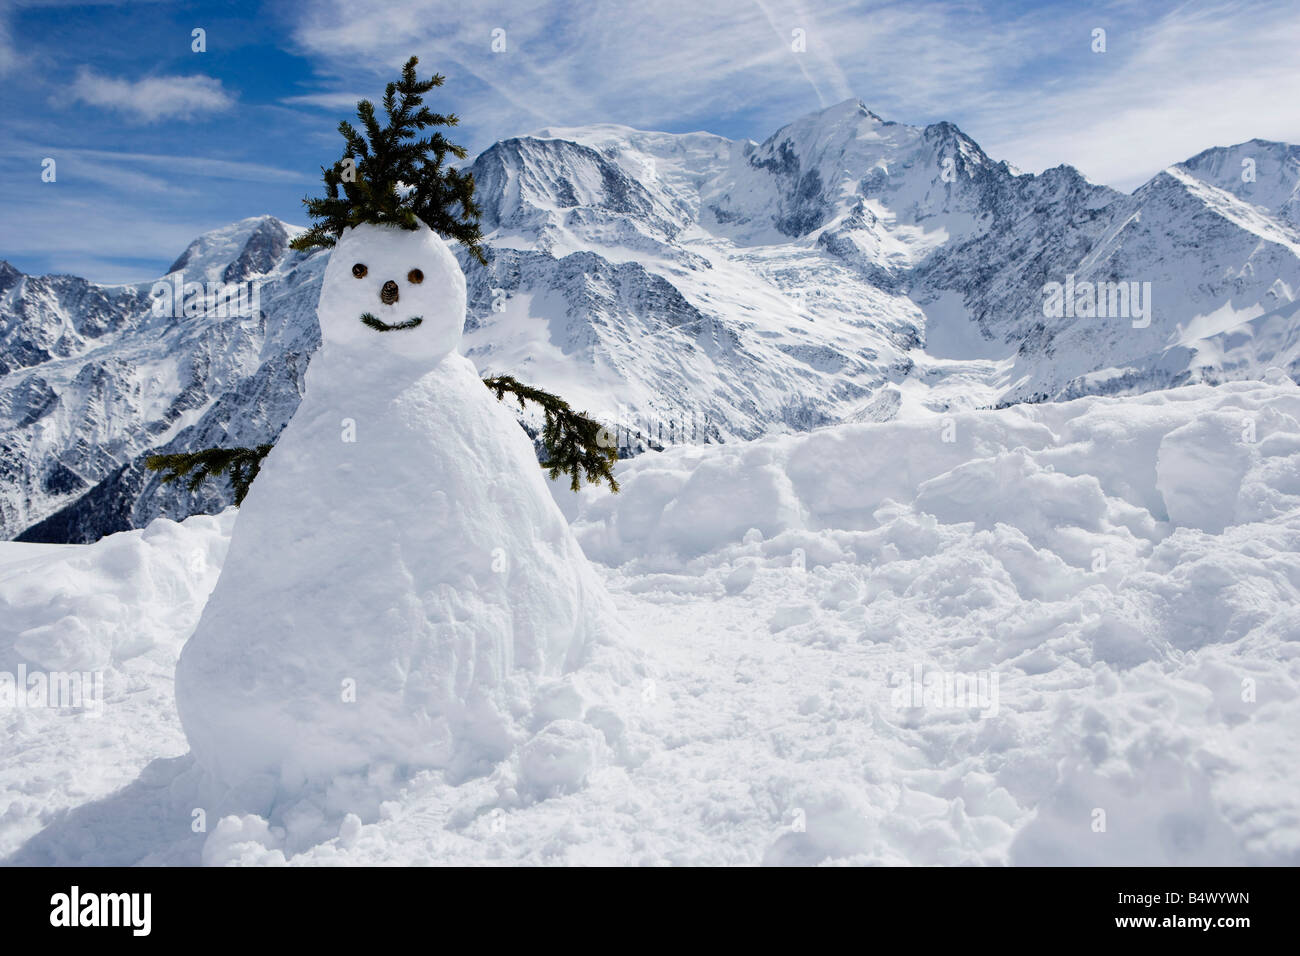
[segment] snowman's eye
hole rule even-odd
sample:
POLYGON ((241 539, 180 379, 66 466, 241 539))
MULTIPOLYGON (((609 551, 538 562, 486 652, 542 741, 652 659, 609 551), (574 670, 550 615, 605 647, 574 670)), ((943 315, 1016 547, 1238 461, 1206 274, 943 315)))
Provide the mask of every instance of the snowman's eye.
POLYGON ((423 272, 417 268, 412 270, 407 274, 407 281, 413 284, 418 284, 422 282, 424 278, 423 272))
POLYGON ((367 274, 368 270, 366 265, 361 263, 356 263, 352 268, 352 274, 359 279, 364 278, 367 274))

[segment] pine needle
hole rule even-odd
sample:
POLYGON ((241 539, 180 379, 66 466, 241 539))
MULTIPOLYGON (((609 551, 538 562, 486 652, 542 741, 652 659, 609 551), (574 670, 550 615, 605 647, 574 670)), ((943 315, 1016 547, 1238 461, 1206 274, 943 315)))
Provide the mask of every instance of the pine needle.
MULTIPOLYGON (((584 413, 575 412, 560 396, 521 383, 511 376, 498 376, 482 380, 500 401, 508 392, 516 398, 522 410, 529 401, 541 406, 546 419, 541 438, 549 460, 541 463, 553 481, 562 473, 569 475, 571 491, 578 492, 583 478, 592 485, 605 481, 614 494, 620 490, 612 471, 618 459, 616 443, 607 429, 584 413)), ((170 483, 186 477, 189 491, 196 491, 205 480, 227 475, 235 494, 235 506, 242 503, 259 471, 262 461, 274 445, 267 443, 256 447, 210 448, 195 452, 150 455, 145 463, 150 470, 163 472, 161 482, 170 483)))
POLYGON ((530 400, 541 407, 546 418, 541 438, 549 459, 541 465, 547 468, 551 479, 556 479, 562 472, 571 476, 570 489, 578 492, 583 476, 590 483, 607 482, 612 492, 617 493, 619 488, 612 470, 618 459, 616 443, 606 428, 585 414, 573 411, 566 401, 551 393, 521 383, 510 375, 484 379, 484 383, 501 401, 507 391, 515 396, 522 410, 530 400))
POLYGON ((382 104, 388 122, 381 126, 370 100, 359 100, 356 111, 362 132, 344 119, 338 128, 345 141, 344 155, 329 168, 321 167, 326 196, 302 200, 314 224, 289 245, 302 252, 315 247, 332 247, 345 229, 365 223, 395 225, 406 230, 417 230, 421 222, 440 234, 461 241, 480 264, 487 264, 478 221, 482 211, 473 199, 473 174, 444 166, 447 155, 464 160, 467 151, 438 132, 425 136, 421 132, 429 126, 456 126, 460 120, 453 114, 432 113, 424 104, 424 94, 443 84, 445 77, 436 73, 428 80, 418 81, 415 69, 419 59, 412 55, 403 68, 401 79, 387 84, 382 104))
POLYGON ((262 461, 273 446, 268 443, 253 448, 239 447, 226 449, 210 448, 191 453, 157 454, 147 457, 145 464, 151 470, 164 472, 160 479, 164 483, 170 483, 188 476, 187 488, 192 492, 208 479, 227 474, 235 494, 234 502, 237 507, 242 503, 259 471, 262 461))

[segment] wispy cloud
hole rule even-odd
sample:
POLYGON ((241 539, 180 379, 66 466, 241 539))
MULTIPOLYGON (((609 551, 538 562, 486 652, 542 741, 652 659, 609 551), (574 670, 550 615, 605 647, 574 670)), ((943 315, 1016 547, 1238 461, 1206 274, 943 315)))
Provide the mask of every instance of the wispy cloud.
POLYGON ((177 183, 204 183, 215 180, 267 183, 311 183, 315 180, 302 172, 261 164, 192 156, 74 148, 16 142, 0 147, 0 156, 35 161, 45 157, 55 158, 62 181, 85 180, 111 185, 124 192, 180 193, 193 191, 177 183))
MULTIPOLYGON (((1300 7, 1290 0, 1279 2, 1184 4, 1151 22, 1110 27, 1106 54, 1089 54, 1088 70, 1067 73, 1067 81, 1004 91, 1001 107, 978 111, 983 146, 1031 171, 1068 161, 1097 181, 1130 189, 1161 169, 1211 146, 1240 143, 1255 137, 1300 143, 1300 112, 1291 105, 1300 102, 1300 72, 1295 63, 1295 51, 1300 48, 1300 7)), ((1086 49, 1086 36, 1080 36, 1079 49, 1086 49)))
MULTIPOLYGON (((476 4, 472 10, 427 0, 398 6, 377 0, 324 0, 305 9, 293 37, 300 49, 322 63, 321 72, 353 77, 362 68, 378 80, 414 51, 426 66, 478 87, 472 110, 462 111, 478 126, 494 126, 492 139, 544 125, 575 125, 603 121, 673 128, 766 103, 775 114, 786 104, 785 119, 854 93, 831 51, 828 39, 839 29, 786 2, 743 0, 704 6, 689 0, 661 0, 653 4, 574 6, 558 2, 476 4), (807 38, 806 53, 792 50, 792 31, 799 28, 807 38), (493 30, 504 31, 504 52, 493 51, 493 30)), ((854 38, 839 31, 846 46, 854 38)))
POLYGON ((138 204, 116 199, 79 199, 57 195, 37 202, 20 202, 6 207, 6 228, 24 237, 20 267, 31 272, 56 272, 79 275, 96 282, 127 283, 154 279, 203 230, 225 225, 225 219, 212 215, 199 224, 186 217, 168 218, 164 208, 153 209, 145 216, 138 204))
POLYGON ((749 135, 760 139, 806 112, 857 96, 885 117, 915 123, 962 118, 1001 101, 999 90, 1035 58, 1050 58, 1068 39, 1060 35, 1059 13, 993 14, 974 4, 865 2, 806 3, 801 0, 666 0, 575 8, 559 0, 522 4, 484 1, 470 10, 431 0, 393 6, 383 0, 320 0, 305 7, 292 37, 298 48, 321 64, 320 73, 352 79, 362 70, 377 83, 413 51, 427 67, 448 73, 467 105, 460 112, 482 132, 476 146, 542 126, 579 126, 603 121, 656 129, 707 129, 732 135, 743 121, 749 135), (492 30, 505 30, 506 51, 492 52, 492 30))
POLYGON ((18 66, 19 56, 13 44, 12 31, 9 23, 7 10, 0 8, 0 76, 6 75, 18 66))
POLYGON ((304 7, 292 39, 321 65, 321 72, 346 78, 386 76, 412 51, 427 65, 452 75, 481 145, 544 125, 568 126, 610 121, 644 128, 706 128, 730 133, 742 119, 759 139, 806 112, 855 95, 884 117, 908 123, 956 121, 993 155, 1032 171, 1071 163, 1096 180, 1128 187, 1205 147, 1257 137, 1300 140, 1300 111, 1282 108, 1300 93, 1294 52, 1300 42, 1300 8, 1291 0, 1211 0, 1161 4, 1114 0, 1081 6, 930 2, 876 2, 789 0, 679 0, 575 7, 559 0, 508 3, 483 0, 471 8, 430 0, 395 5, 383 0, 319 0, 304 7), (1108 30, 1107 53, 1091 53, 1091 30, 1108 30), (492 29, 505 30, 506 52, 492 52, 492 29), (805 38, 803 53, 792 49, 795 29, 805 38))
POLYGON ((138 121, 153 122, 168 119, 188 119, 200 114, 223 111, 233 106, 236 99, 225 91, 219 79, 203 75, 147 77, 134 81, 103 76, 84 66, 79 69, 69 91, 73 100, 121 112, 138 121))
POLYGON ((199 156, 184 156, 169 154, 122 152, 84 149, 70 151, 77 155, 93 159, 123 163, 136 163, 164 167, 171 172, 197 177, 216 179, 265 182, 271 181, 304 182, 303 172, 263 164, 216 159, 199 156))
POLYGON ((540 129, 609 124, 762 139, 808 112, 854 96, 886 119, 912 124, 953 120, 991 154, 1032 172, 1068 162, 1096 181, 1127 189, 1204 148, 1262 138, 1300 142, 1300 66, 1300 7, 1292 0, 1038 0, 1033 3, 949 0, 617 0, 590 5, 561 0, 302 0, 263 8, 274 16, 217 15, 218 5, 95 3, 85 0, 0 0, 0 204, 7 210, 0 253, 32 268, 59 268, 104 246, 105 263, 96 277, 134 273, 130 250, 153 261, 154 275, 197 233, 232 219, 269 212, 298 221, 302 195, 319 189, 318 168, 338 155, 336 124, 362 98, 377 99, 409 54, 449 78, 433 105, 463 118, 454 138, 475 152, 502 138, 540 129), (208 10, 219 52, 195 57, 185 41, 197 9, 208 10), (46 155, 58 161, 58 179, 31 195, 46 155), (218 115, 222 123, 192 123, 180 138, 165 121, 218 115), (1107 52, 1090 51, 1092 29, 1107 29, 1107 52), (128 64, 154 64, 143 80, 128 64), (86 64, 72 77, 58 64, 86 64))
POLYGON ((359 100, 366 98, 364 94, 341 92, 320 92, 311 94, 298 95, 282 98, 281 103, 288 105, 302 105, 334 110, 353 108, 359 100))

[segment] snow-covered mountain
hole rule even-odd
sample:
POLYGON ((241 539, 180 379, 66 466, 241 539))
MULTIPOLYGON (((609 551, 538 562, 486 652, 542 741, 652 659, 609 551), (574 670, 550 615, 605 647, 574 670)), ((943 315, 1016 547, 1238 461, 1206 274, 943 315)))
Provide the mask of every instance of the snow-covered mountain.
MULTIPOLYGON (((1257 140, 1204 152, 1161 173, 1130 195, 1094 184, 1066 165, 1032 176, 995 161, 951 123, 917 127, 887 122, 853 100, 797 120, 759 144, 701 133, 665 134, 608 126, 548 130, 494 144, 473 162, 490 250, 488 267, 465 263, 470 301, 465 350, 483 372, 505 372, 559 392, 575 405, 618 425, 629 451, 682 441, 728 441, 847 420, 886 420, 924 408, 940 411, 1261 376, 1268 366, 1300 366, 1300 147, 1257 140), (1052 313, 1051 283, 1076 294, 1052 313)), ((82 542, 166 516, 217 510, 230 499, 226 488, 162 486, 142 465, 150 452, 271 441, 296 409, 307 362, 320 340, 314 313, 326 254, 302 255, 287 249, 295 228, 265 216, 233 224, 195 240, 168 272, 189 282, 255 282, 261 300, 254 316, 153 315, 150 283, 106 287, 68 276, 31 277, 0 262, 0 538, 82 542)))

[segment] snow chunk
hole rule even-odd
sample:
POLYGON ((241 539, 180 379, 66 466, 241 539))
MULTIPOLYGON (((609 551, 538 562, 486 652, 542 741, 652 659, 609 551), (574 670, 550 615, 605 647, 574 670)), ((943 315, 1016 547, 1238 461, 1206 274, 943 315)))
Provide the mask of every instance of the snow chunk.
POLYGON ((521 748, 519 759, 519 781, 521 789, 539 799, 581 789, 594 766, 603 743, 601 732, 592 726, 571 720, 558 720, 550 723, 521 748))
POLYGON ((30 664, 51 671, 92 671, 109 669, 161 645, 176 648, 176 619, 194 620, 215 583, 234 520, 233 509, 219 517, 195 516, 182 524, 160 517, 145 529, 109 536, 91 545, 40 550, 35 560, 0 565, 0 656, 10 648, 30 664))
POLYGON ((1253 428, 1253 419, 1226 412, 1217 412, 1198 418, 1169 432, 1161 442, 1157 462, 1157 486, 1164 499, 1169 518, 1174 524, 1220 534, 1233 521, 1237 496, 1255 453, 1251 442, 1243 439, 1243 433, 1253 428))

